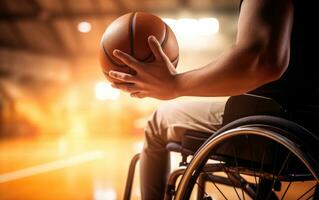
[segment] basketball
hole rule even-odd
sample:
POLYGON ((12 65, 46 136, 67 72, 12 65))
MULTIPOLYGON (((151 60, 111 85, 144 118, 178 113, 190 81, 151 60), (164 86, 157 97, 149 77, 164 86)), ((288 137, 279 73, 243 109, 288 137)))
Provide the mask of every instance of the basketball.
POLYGON ((149 13, 141 12, 133 12, 121 16, 113 21, 106 29, 102 37, 100 45, 100 63, 105 74, 114 69, 134 75, 135 71, 129 68, 113 55, 113 50, 118 49, 132 56, 136 59, 142 62, 153 62, 155 58, 148 44, 148 37, 151 35, 155 36, 161 45, 163 50, 175 67, 177 66, 179 54, 179 47, 175 36, 171 28, 158 17, 149 13))

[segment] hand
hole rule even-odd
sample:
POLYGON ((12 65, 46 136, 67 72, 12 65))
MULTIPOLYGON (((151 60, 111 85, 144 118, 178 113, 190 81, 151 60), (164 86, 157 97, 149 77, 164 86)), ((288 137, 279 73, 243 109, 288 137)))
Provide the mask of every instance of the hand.
POLYGON ((119 80, 122 83, 117 83, 113 82, 112 87, 125 91, 131 94, 132 97, 144 98, 145 97, 151 97, 164 100, 176 98, 177 96, 177 89, 176 72, 175 68, 163 51, 160 44, 154 36, 149 36, 148 41, 149 45, 155 58, 155 61, 151 63, 144 63, 137 60, 131 56, 125 53, 118 50, 114 50, 113 54, 124 63, 129 67, 136 71, 135 75, 130 74, 113 70, 108 73, 111 78, 119 80))
MULTIPOLYGON (((136 73, 136 72, 130 68, 126 66, 123 66, 119 67, 113 66, 112 70, 114 71, 121 72, 133 75, 137 74, 136 73)), ((104 74, 107 80, 111 83, 123 83, 123 81, 119 81, 119 80, 114 78, 109 75, 109 72, 105 71, 103 71, 104 74)))

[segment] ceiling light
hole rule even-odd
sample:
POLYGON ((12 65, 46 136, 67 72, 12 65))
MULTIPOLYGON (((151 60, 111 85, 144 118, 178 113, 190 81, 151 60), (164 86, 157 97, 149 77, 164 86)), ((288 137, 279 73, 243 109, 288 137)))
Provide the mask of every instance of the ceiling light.
POLYGON ((90 23, 85 21, 81 22, 80 22, 77 27, 79 32, 86 33, 91 31, 91 27, 92 28, 90 23))

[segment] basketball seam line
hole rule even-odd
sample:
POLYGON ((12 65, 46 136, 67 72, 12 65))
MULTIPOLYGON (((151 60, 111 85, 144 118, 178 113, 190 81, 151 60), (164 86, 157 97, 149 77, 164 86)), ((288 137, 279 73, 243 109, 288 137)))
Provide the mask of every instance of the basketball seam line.
POLYGON ((137 13, 135 12, 134 11, 130 17, 129 27, 130 41, 130 52, 133 57, 134 57, 134 35, 135 29, 134 31, 135 25, 134 27, 135 23, 135 20, 137 13))
POLYGON ((172 63, 176 62, 178 60, 179 56, 178 54, 175 59, 174 57, 174 59, 170 62, 172 63))
MULTIPOLYGON (((165 30, 165 36, 167 36, 163 39, 165 39, 161 45, 162 49, 163 47, 166 43, 168 39, 169 35, 168 37, 169 31, 168 30, 169 28, 167 24, 165 23, 164 22, 165 26, 166 30, 165 28, 166 32, 165 30)), ((171 60, 171 63, 173 63, 177 61, 179 57, 179 53, 175 58, 171 60)))
MULTIPOLYGON (((164 38, 160 45, 161 45, 162 49, 163 47, 166 43, 168 39, 168 33, 167 28, 168 30, 166 23, 163 22, 165 26, 164 25, 165 29, 164 34, 164 38)), ((150 62, 155 60, 155 58, 152 52, 152 50, 149 55, 145 58, 140 61, 145 62, 147 61, 150 62)))
POLYGON ((102 43, 103 50, 108 59, 108 61, 109 59, 111 63, 119 67, 124 67, 127 65, 118 63, 114 60, 113 59, 109 54, 107 50, 105 48, 103 44, 102 43))
MULTIPOLYGON (((122 64, 121 64, 117 62, 110 56, 108 52, 105 48, 103 44, 102 42, 102 44, 103 50, 108 59, 109 61, 110 59, 110 62, 116 66, 121 67, 125 67, 128 65, 122 64)), ((135 11, 130 17, 129 30, 131 38, 131 45, 130 43, 131 47, 130 45, 131 50, 131 54, 133 51, 133 40, 132 33, 133 25, 132 27, 131 23, 136 13, 135 11)))

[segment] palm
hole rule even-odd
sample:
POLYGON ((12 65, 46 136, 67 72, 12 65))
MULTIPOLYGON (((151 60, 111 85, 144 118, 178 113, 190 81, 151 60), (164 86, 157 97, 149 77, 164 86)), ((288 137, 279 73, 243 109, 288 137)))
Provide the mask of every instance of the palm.
POLYGON ((168 58, 164 53, 161 47, 156 39, 150 38, 149 43, 151 49, 155 57, 155 61, 151 63, 143 63, 138 61, 129 55, 119 51, 115 51, 114 55, 120 59, 126 64, 138 73, 134 75, 116 71, 111 71, 109 74, 112 78, 118 80, 123 82, 121 83, 115 83, 112 85, 116 88, 129 92, 132 96, 141 98, 146 97, 151 97, 161 99, 171 99, 176 97, 175 92, 175 79, 176 71, 173 65, 168 58))

